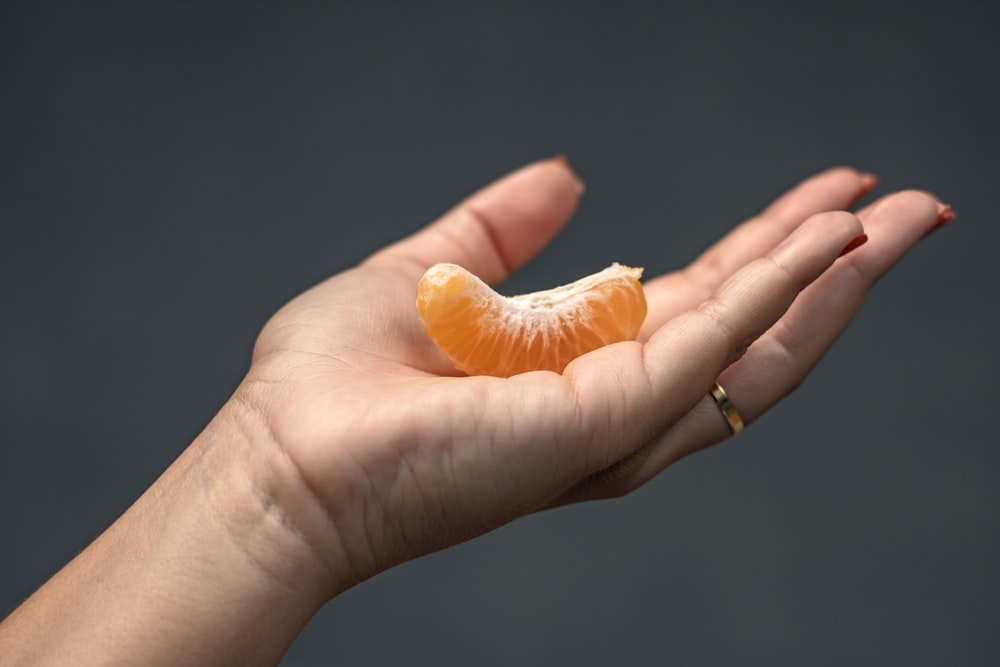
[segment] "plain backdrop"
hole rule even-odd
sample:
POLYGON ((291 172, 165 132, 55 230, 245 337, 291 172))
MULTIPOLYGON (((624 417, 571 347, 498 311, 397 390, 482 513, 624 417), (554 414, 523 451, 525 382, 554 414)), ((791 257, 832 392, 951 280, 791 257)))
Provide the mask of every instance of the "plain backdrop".
POLYGON ((930 188, 958 212, 958 221, 923 242, 876 288, 855 323, 799 391, 737 439, 681 462, 626 499, 577 506, 527 518, 465 545, 406 564, 353 589, 324 608, 291 650, 286 665, 586 665, 984 665, 1000 663, 1000 453, 994 383, 998 373, 997 183, 1000 164, 1000 18, 993 2, 566 2, 0 3, 0 617, 8 613, 127 508, 204 426, 246 372, 252 341, 268 316, 296 293, 427 222, 475 188, 530 160, 564 152, 589 186, 575 221, 537 260, 503 287, 510 293, 552 287, 617 261, 646 267, 647 276, 675 269, 801 178, 831 165, 849 164, 881 175, 880 192, 909 187, 930 188))

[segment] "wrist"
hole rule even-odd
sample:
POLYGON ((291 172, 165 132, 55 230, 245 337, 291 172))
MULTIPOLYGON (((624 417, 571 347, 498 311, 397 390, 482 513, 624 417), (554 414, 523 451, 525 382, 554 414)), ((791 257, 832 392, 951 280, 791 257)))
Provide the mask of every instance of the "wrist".
POLYGON ((206 429, 206 446, 213 449, 212 439, 222 443, 218 464, 209 463, 209 468, 216 466, 222 483, 216 494, 219 502, 213 502, 215 516, 234 548, 263 575, 280 587, 298 591, 302 599, 311 599, 320 606, 359 581, 342 549, 342 542, 324 507, 271 430, 263 412, 256 408, 244 384, 218 415, 219 428, 206 429))
POLYGON ((330 569, 320 562, 288 514, 284 500, 289 495, 278 454, 253 411, 234 399, 225 405, 194 442, 111 530, 125 562, 133 566, 121 568, 122 581, 136 591, 135 617, 147 620, 168 638, 168 645, 191 647, 190 661, 180 660, 170 664, 212 664, 239 656, 241 664, 275 664, 314 613, 332 596, 334 584, 330 569))
POLYGON ((211 423, 135 504, 96 540, 0 625, 0 650, 15 664, 63 664, 72 656, 73 664, 276 664, 312 616, 331 597, 353 583, 318 541, 320 506, 303 494, 295 467, 284 458, 254 410, 236 398, 225 405, 211 423))

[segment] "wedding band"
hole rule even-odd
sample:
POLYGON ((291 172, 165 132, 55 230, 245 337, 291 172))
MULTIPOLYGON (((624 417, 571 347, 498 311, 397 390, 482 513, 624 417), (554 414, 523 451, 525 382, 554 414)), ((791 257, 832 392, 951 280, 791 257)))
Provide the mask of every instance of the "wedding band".
POLYGON ((733 435, 737 435, 744 427, 743 419, 723 388, 718 383, 714 383, 710 393, 729 425, 733 435))

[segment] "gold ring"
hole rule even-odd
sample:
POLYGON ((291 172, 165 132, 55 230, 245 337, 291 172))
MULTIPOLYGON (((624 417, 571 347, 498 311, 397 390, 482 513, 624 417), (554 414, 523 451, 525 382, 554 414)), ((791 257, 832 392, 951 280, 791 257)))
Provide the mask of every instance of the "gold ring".
POLYGON ((732 402, 723 388, 716 382, 714 384, 710 393, 729 425, 733 435, 737 435, 744 427, 744 422, 740 414, 732 402))

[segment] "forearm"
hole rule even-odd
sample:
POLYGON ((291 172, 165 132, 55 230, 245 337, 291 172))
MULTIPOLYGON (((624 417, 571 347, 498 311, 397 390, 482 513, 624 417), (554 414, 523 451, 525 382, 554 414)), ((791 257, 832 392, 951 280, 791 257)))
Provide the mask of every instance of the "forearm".
POLYGON ((231 403, 146 493, 120 519, 0 625, 0 665, 98 664, 142 664, 147 665, 276 664, 313 613, 345 584, 328 561, 316 557, 315 545, 289 513, 289 504, 305 502, 295 491, 295 471, 283 463, 281 453, 256 427, 252 412, 231 403))

